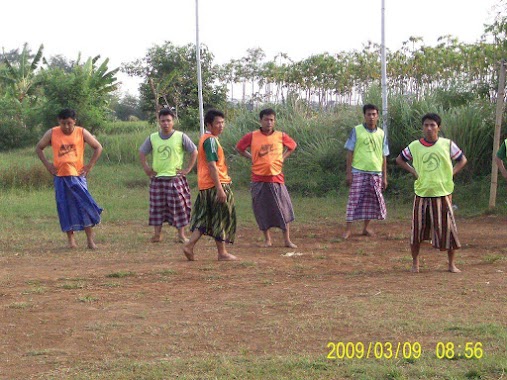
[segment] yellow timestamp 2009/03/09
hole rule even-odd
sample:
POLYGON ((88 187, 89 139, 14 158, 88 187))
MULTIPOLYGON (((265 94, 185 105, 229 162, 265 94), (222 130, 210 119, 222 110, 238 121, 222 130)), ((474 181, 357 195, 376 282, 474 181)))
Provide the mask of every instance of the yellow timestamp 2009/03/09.
MULTIPOLYGON (((380 341, 360 342, 346 342, 340 341, 338 342, 328 342, 327 346, 328 350, 327 359, 402 359, 413 360, 420 359, 423 354, 423 348, 421 343, 408 341, 402 342, 384 342, 380 341)), ((483 346, 481 342, 471 342, 459 343, 439 341, 434 347, 433 352, 437 359, 457 359, 461 358, 470 359, 481 359, 484 354, 483 346)), ((425 350, 426 354, 431 353, 431 350, 425 350)))
POLYGON ((422 352, 422 345, 418 342, 383 342, 379 341, 361 342, 352 342, 328 342, 327 347, 330 351, 328 352, 327 359, 395 359, 399 358, 408 359, 420 359, 422 352))

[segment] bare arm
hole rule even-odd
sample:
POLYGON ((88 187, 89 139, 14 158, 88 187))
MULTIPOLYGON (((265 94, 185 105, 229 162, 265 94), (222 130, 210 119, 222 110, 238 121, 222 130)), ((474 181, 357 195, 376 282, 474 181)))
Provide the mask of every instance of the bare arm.
POLYGON ((57 170, 56 168, 53 164, 48 161, 43 151, 46 147, 50 145, 51 143, 52 130, 48 130, 37 144, 36 147, 36 151, 35 149, 37 155, 46 168, 50 174, 55 175, 57 174, 57 170))
POLYGON ((147 157, 143 152, 139 152, 139 155, 140 161, 144 171, 149 178, 153 177, 157 175, 157 173, 149 166, 147 161, 147 157))
POLYGON ((467 163, 467 160, 464 154, 463 153, 461 160, 457 161, 457 162, 453 169, 453 176, 454 176, 460 172, 464 167, 467 163))
POLYGON ((383 158, 382 172, 383 188, 384 191, 386 189, 388 185, 387 174, 387 158, 385 155, 383 158))
POLYGON ((503 160, 496 156, 494 157, 495 161, 503 177, 507 179, 507 171, 504 164, 503 160))
POLYGON ((289 149, 287 148, 284 152, 282 157, 283 157, 284 162, 295 150, 296 149, 289 149))
POLYGON ((241 150, 236 147, 235 150, 242 156, 247 158, 251 160, 252 158, 251 152, 247 150, 241 150))
POLYGON ((195 150, 191 153, 191 155, 186 168, 177 171, 177 174, 181 175, 185 175, 189 173, 191 171, 195 164, 197 159, 198 152, 199 151, 195 150))
POLYGON ((219 203, 225 203, 226 199, 226 195, 219 180, 218 169, 215 161, 211 161, 207 162, 210 174, 210 175, 217 190, 217 198, 219 203))
POLYGON ((96 163, 101 154, 103 149, 102 146, 94 136, 89 132, 85 129, 83 129, 83 136, 84 140, 94 151, 92 156, 88 164, 84 166, 79 174, 86 177, 88 173, 89 173, 96 163))
POLYGON ((397 165, 398 165, 410 173, 417 179, 418 177, 418 175, 415 169, 405 161, 403 159, 400 154, 396 159, 396 161, 397 165))
POLYGON ((353 151, 347 150, 346 163, 346 181, 348 186, 350 186, 352 183, 352 167, 353 155, 353 151))

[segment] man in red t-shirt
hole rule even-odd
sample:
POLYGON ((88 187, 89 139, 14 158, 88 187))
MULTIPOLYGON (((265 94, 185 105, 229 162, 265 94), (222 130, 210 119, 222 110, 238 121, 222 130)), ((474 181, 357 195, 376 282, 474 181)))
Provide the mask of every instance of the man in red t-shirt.
POLYGON ((264 245, 268 247, 273 246, 269 229, 275 227, 282 228, 285 246, 292 248, 298 247, 290 239, 290 223, 295 220, 291 199, 284 182, 284 176, 282 172, 283 163, 294 151, 297 146, 296 142, 285 133, 275 130, 276 114, 274 110, 269 108, 260 111, 260 129, 247 134, 237 143, 236 148, 239 154, 251 160, 252 164, 251 190, 253 210, 259 229, 263 232, 265 241, 264 245))

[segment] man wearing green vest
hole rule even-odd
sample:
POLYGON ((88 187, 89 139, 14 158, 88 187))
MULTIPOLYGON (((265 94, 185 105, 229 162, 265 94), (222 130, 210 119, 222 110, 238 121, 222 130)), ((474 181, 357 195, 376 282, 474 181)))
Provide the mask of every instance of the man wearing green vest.
POLYGON ((158 120, 161 130, 151 134, 140 147, 139 152, 141 163, 146 174, 151 178, 150 187, 150 198, 149 225, 154 226, 154 234, 150 241, 155 243, 160 242, 163 222, 167 222, 178 230, 178 241, 184 243, 188 241, 185 235, 184 227, 190 223, 191 199, 190 190, 185 176, 192 170, 197 158, 197 150, 195 145, 185 133, 173 129, 175 115, 172 110, 165 108, 159 111, 158 120), (185 151, 190 155, 187 165, 183 168, 185 151), (147 156, 152 153, 152 166, 150 167, 147 161, 147 156))
POLYGON ((386 207, 382 192, 387 188, 386 157, 390 154, 383 130, 377 127, 379 116, 379 109, 374 104, 365 104, 363 107, 364 123, 353 128, 345 145, 347 151, 346 172, 347 184, 350 188, 346 214, 346 230, 343 235, 343 239, 349 239, 351 232, 352 222, 356 220, 364 220, 363 235, 374 236, 373 232, 368 226, 372 219, 384 220, 386 216, 386 207))
POLYGON ((503 142, 496 154, 495 159, 495 160, 500 171, 502 175, 506 180, 507 178, 507 171, 504 164, 503 159, 504 161, 507 157, 507 139, 503 141, 503 142))
POLYGON ((431 240, 433 247, 448 252, 448 270, 453 273, 461 272, 455 265, 455 250, 461 247, 457 233, 457 229, 452 206, 452 193, 454 189, 453 177, 466 165, 467 159, 459 147, 452 141, 439 136, 441 121, 440 116, 434 113, 429 113, 422 116, 423 138, 414 141, 405 148, 396 159, 396 163, 415 177, 414 189, 415 195, 413 210, 411 241, 411 250, 413 263, 411 271, 415 273, 419 272, 419 254, 421 241, 431 240), (412 161, 413 166, 409 165, 408 161, 412 161), (453 159, 456 163, 453 167, 453 159))

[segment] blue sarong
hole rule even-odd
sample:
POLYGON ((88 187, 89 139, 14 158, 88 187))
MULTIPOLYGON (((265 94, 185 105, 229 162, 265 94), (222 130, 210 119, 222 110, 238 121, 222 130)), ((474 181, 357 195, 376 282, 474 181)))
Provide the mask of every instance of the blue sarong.
POLYGON ((66 232, 83 230, 86 227, 92 227, 100 223, 100 216, 102 209, 97 204, 88 191, 86 178, 79 176, 63 176, 61 177, 55 176, 54 179, 55 194, 58 214, 62 231, 66 232))

